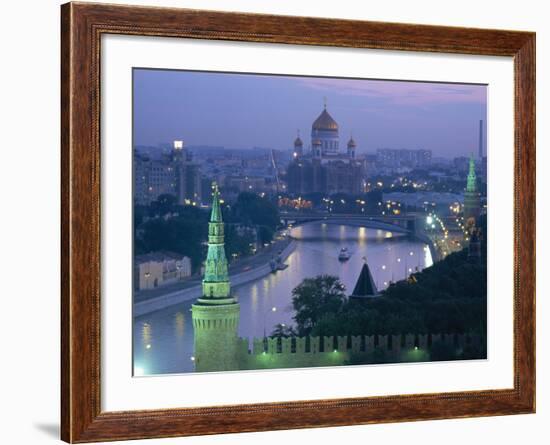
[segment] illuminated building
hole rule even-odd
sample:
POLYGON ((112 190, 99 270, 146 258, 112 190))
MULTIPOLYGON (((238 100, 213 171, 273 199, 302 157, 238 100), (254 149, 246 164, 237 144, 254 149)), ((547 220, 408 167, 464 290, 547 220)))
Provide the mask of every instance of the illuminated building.
POLYGON ((134 202, 139 205, 148 205, 164 194, 170 194, 176 197, 178 204, 200 204, 202 200, 201 185, 202 176, 199 165, 193 162, 191 154, 185 149, 182 141, 174 141, 173 148, 169 154, 161 153, 156 158, 146 155, 134 150, 134 202))
POLYGON ((356 154, 357 145, 353 137, 348 141, 346 152, 339 152, 339 127, 337 123, 328 112, 325 104, 324 108, 312 125, 311 136, 311 149, 306 153, 303 148, 303 143, 299 136, 294 142, 293 158, 287 169, 288 192, 298 194, 319 192, 327 194, 343 193, 350 194, 359 194, 364 192, 365 164, 363 159, 357 159, 356 154))
POLYGON ((475 169, 475 162, 473 156, 471 156, 469 164, 469 170, 466 189, 464 195, 464 218, 465 222, 471 225, 475 225, 478 221, 480 213, 480 195, 477 188, 477 181, 475 169))

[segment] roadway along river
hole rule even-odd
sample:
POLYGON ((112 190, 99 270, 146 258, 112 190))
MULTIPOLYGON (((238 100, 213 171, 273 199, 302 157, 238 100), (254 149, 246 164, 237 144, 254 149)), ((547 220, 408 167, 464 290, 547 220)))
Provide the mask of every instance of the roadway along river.
MULTIPOLYGON (((409 237, 384 231, 344 225, 332 225, 319 222, 294 228, 291 233, 297 241, 295 250, 286 261, 289 268, 232 289, 241 304, 239 335, 243 337, 262 337, 265 329, 268 335, 277 323, 292 324, 293 311, 291 301, 291 291, 305 278, 323 274, 338 275, 345 286, 348 294, 353 290, 366 256, 378 289, 384 289, 389 281, 403 279, 408 271, 420 270, 432 264, 431 253, 425 244, 409 237), (337 257, 341 247, 347 247, 352 255, 348 262, 340 262, 337 257)), ((180 304, 136 318, 134 324, 134 369, 136 374, 162 374, 188 372, 193 371, 193 332, 190 309, 193 301, 187 301, 180 304)))

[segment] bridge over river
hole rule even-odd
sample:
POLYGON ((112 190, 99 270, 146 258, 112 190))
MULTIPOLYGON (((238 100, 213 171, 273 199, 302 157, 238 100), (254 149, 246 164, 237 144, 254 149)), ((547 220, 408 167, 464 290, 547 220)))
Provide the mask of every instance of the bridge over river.
POLYGON ((420 213, 412 212, 396 215, 364 214, 353 213, 349 214, 321 212, 280 212, 281 221, 286 225, 292 224, 294 226, 314 222, 322 221, 328 224, 361 226, 374 229, 378 229, 419 236, 424 235, 422 222, 426 215, 420 213))

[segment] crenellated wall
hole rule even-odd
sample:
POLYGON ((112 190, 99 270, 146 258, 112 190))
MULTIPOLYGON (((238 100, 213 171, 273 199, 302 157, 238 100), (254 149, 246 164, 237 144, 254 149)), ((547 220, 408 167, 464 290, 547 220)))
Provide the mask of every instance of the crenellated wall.
POLYGON ((264 369, 333 366, 354 364, 397 363, 461 359, 465 357, 464 353, 469 351, 467 358, 486 358, 485 339, 477 335, 461 334, 399 334, 396 335, 346 336, 322 337, 254 338, 250 343, 248 338, 238 338, 239 369, 264 369))

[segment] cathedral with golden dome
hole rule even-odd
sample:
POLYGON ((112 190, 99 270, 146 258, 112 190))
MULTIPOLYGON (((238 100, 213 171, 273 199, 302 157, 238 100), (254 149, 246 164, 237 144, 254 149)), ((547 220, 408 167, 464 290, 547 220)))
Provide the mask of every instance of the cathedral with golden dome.
POLYGON ((344 193, 354 195, 365 192, 365 162, 356 156, 357 143, 351 136, 346 147, 346 151, 340 151, 339 142, 339 125, 329 113, 325 102, 323 110, 313 123, 311 130, 311 143, 309 149, 304 150, 304 144, 299 134, 294 142, 293 160, 289 165, 287 171, 288 192, 299 194, 312 193, 323 193, 328 195, 336 193, 344 193))

